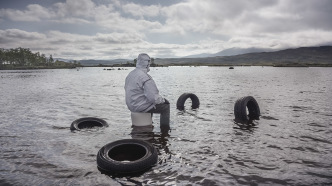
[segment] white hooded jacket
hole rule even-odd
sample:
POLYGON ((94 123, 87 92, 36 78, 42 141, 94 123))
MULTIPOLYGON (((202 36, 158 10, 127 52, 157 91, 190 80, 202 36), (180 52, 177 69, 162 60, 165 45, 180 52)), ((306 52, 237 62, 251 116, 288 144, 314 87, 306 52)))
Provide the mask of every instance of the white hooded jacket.
POLYGON ((136 68, 127 75, 125 82, 125 90, 126 94, 125 96, 128 109, 133 112, 146 112, 153 108, 157 104, 165 102, 164 98, 159 95, 159 91, 154 81, 151 76, 146 73, 149 71, 150 61, 150 57, 146 54, 139 54, 137 59, 136 68))

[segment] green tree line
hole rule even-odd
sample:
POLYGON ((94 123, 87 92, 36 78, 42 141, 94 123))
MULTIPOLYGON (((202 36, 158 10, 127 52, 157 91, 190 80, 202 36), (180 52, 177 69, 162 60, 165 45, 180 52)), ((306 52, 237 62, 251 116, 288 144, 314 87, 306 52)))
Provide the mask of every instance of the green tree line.
POLYGON ((55 62, 51 54, 49 57, 44 56, 46 55, 38 52, 34 53, 27 48, 23 48, 19 47, 20 48, 8 49, 0 48, 0 69, 22 68, 49 68, 63 66, 69 67, 80 66, 80 64, 75 62, 76 63, 67 63, 56 60, 55 62))

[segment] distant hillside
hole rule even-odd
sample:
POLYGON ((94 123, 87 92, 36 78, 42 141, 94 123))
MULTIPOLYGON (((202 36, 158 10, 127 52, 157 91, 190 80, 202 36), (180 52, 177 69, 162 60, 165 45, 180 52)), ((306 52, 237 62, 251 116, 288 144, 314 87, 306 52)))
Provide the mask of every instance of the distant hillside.
POLYGON ((232 56, 237 55, 251 53, 266 52, 270 52, 274 51, 272 49, 262 48, 257 48, 253 47, 249 48, 237 48, 236 47, 232 48, 226 49, 217 53, 212 54, 206 53, 194 55, 187 56, 184 58, 197 58, 208 57, 225 56, 232 56))
MULTIPOLYGON (((215 55, 211 57, 194 57, 172 58, 155 58, 154 62, 158 65, 223 65, 227 66, 246 65, 258 65, 291 66, 332 66, 332 46, 323 46, 319 47, 304 47, 293 49, 289 49, 271 52, 258 52, 256 51, 267 50, 269 49, 257 48, 249 48, 247 49, 233 48, 222 51, 215 54, 208 54, 210 55, 215 55), (246 54, 234 55, 231 54, 244 52, 246 54), (246 53, 250 51, 254 53, 246 53)), ((116 59, 112 60, 82 60, 78 61, 81 65, 86 66, 110 65, 117 65, 122 64, 133 63, 133 59, 116 59)))
POLYGON ((254 47, 250 48, 233 48, 227 49, 217 53, 212 56, 209 57, 224 56, 231 56, 244 54, 251 53, 267 52, 271 52, 273 51, 272 49, 262 48, 257 48, 254 47))
POLYGON ((95 60, 92 59, 88 60, 79 60, 80 64, 84 66, 98 66, 99 64, 106 65, 122 64, 126 64, 129 61, 131 64, 133 61, 134 60, 122 59, 106 60, 95 60))
POLYGON ((232 65, 264 65, 287 66, 332 66, 332 46, 323 46, 319 47, 303 47, 295 49, 289 49, 273 52, 269 52, 251 53, 239 55, 231 56, 223 56, 200 58, 159 58, 155 59, 155 64, 166 65, 232 65))

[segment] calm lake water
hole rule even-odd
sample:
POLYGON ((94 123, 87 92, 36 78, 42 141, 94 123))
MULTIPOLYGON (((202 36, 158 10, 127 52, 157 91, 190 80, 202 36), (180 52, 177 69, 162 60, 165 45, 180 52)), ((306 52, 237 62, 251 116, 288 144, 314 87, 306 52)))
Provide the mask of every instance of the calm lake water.
POLYGON ((166 134, 160 132, 158 115, 154 114, 154 130, 140 133, 132 132, 130 114, 125 104, 124 93, 124 81, 126 76, 133 68, 108 71, 98 67, 78 69, 9 71, 0 71, 0 118, 0 185, 218 185, 332 185, 332 68, 285 68, 263 67, 237 67, 233 70, 223 67, 177 67, 151 68, 150 74, 156 82, 161 94, 171 102, 171 130, 166 134), (136 177, 113 177, 103 174, 97 169, 96 156, 99 149, 106 144, 116 140, 138 138, 151 142, 158 148, 159 154, 158 164, 150 170, 136 177), (251 95, 257 100, 261 111, 261 119, 255 122, 256 126, 249 128, 235 124, 233 111, 235 102, 238 98, 251 95), (69 128, 73 121, 83 117, 98 117, 107 121, 110 127, 71 132, 69 128), (190 100, 186 101, 187 110, 183 112, 176 109, 176 102, 181 93, 196 93, 201 103, 199 110, 190 110, 190 100))

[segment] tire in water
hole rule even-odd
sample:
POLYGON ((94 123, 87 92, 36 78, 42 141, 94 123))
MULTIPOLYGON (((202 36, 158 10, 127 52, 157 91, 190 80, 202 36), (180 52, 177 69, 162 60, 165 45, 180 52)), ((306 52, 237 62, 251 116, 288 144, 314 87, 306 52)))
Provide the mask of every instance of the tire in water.
POLYGON ((70 127, 71 130, 79 130, 88 128, 101 127, 108 127, 108 123, 105 120, 97 118, 91 117, 84 117, 86 118, 81 118, 74 121, 72 123, 70 127))
POLYGON ((259 120, 260 114, 260 109, 258 104, 256 100, 251 96, 246 96, 237 100, 235 104, 234 109, 235 121, 238 122, 247 124, 251 122, 253 120, 259 120), (247 108, 248 110, 249 113, 247 113, 247 108))
POLYGON ((177 102, 177 109, 180 110, 184 110, 184 105, 186 100, 189 98, 192 100, 192 109, 196 109, 199 108, 200 102, 198 98, 195 94, 191 93, 186 93, 182 94, 178 99, 177 102))
POLYGON ((103 172, 111 174, 118 174, 122 175, 127 174, 140 173, 149 169, 157 163, 158 157, 157 150, 153 145, 148 142, 142 140, 134 139, 123 139, 125 140, 120 140, 112 142, 102 147, 99 151, 97 155, 97 165, 99 169, 103 172))

